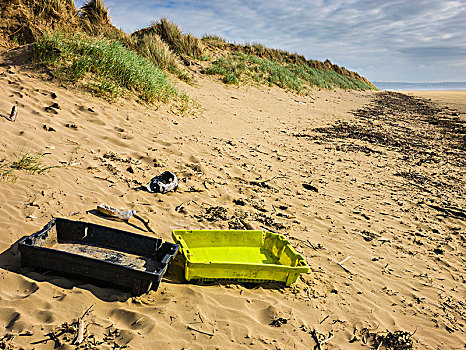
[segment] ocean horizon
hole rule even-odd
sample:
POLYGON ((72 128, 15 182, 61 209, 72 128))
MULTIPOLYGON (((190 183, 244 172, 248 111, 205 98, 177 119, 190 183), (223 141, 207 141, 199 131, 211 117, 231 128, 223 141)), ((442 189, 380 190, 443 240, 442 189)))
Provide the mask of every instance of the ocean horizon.
POLYGON ((424 83, 398 82, 384 82, 375 81, 371 82, 380 90, 396 90, 394 91, 425 90, 436 91, 438 90, 447 91, 466 90, 466 82, 446 82, 424 83))

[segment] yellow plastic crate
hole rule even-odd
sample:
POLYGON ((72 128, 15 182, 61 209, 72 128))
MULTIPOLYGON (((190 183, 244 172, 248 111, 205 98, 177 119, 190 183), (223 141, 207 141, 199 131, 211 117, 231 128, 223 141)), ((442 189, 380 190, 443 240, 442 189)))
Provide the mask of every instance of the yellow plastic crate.
POLYGON ((296 281, 300 273, 308 273, 310 269, 305 260, 300 254, 296 252, 286 238, 280 234, 255 230, 174 230, 172 234, 174 241, 181 247, 181 251, 186 260, 185 273, 186 280, 216 280, 221 279, 254 282, 275 281, 282 282, 289 286, 296 281))

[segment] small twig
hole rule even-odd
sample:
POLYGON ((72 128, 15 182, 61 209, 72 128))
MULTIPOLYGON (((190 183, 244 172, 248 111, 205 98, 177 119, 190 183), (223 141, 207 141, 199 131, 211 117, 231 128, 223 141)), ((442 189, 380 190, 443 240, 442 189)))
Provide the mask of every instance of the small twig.
POLYGON ((369 242, 369 241, 373 240, 373 238, 365 235, 359 232, 358 233, 359 235, 364 238, 364 240, 369 242))
POLYGON ((335 335, 333 333, 333 329, 331 334, 329 334, 328 338, 327 338, 320 342, 321 346, 322 345, 334 338, 335 335))
POLYGON ((348 256, 348 257, 337 263, 339 264, 339 265, 343 263, 349 259, 350 258, 352 257, 350 256, 348 256))
POLYGON ((202 334, 207 335, 212 337, 215 334, 213 333, 205 332, 201 330, 199 330, 188 325, 187 324, 187 328, 190 330, 198 332, 202 334))
POLYGON ((115 182, 107 178, 100 177, 98 176, 94 176, 94 178, 95 178, 107 181, 113 184, 115 183, 115 182))
POLYGON ((131 325, 132 326, 136 325, 137 323, 143 319, 143 317, 140 317, 140 318, 133 322, 131 325))
POLYGON ((329 316, 328 314, 326 317, 319 322, 319 324, 322 324, 329 316))
POLYGON ((301 240, 299 240, 300 242, 306 246, 315 250, 315 248, 311 245, 307 244, 305 241, 301 240))
POLYGON ((239 220, 244 227, 248 230, 254 230, 254 227, 249 223, 243 219, 241 218, 239 218, 239 220))
POLYGON ((199 311, 197 314, 201 322, 204 323, 204 321, 201 316, 199 311))
POLYGON ((340 265, 339 266, 347 272, 351 274, 353 273, 341 264, 343 263, 349 259, 350 258, 352 257, 350 256, 349 256, 336 264, 340 265))
POLYGON ((320 341, 319 341, 316 330, 314 328, 311 332, 311 334, 313 338, 316 343, 316 345, 318 349, 318 350, 322 350, 320 341))
POLYGON ((314 250, 318 250, 317 249, 308 239, 306 240, 314 250))
POLYGON ((82 318, 83 318, 89 314, 92 310, 95 305, 94 303, 93 305, 91 305, 81 317, 82 318))
POLYGON ((269 232, 276 233, 280 233, 278 232, 273 230, 265 226, 261 225, 260 226, 260 227, 268 231, 269 232))
POLYGON ((252 148, 251 146, 250 150, 255 151, 266 155, 270 155, 268 153, 260 150, 256 148, 252 148))

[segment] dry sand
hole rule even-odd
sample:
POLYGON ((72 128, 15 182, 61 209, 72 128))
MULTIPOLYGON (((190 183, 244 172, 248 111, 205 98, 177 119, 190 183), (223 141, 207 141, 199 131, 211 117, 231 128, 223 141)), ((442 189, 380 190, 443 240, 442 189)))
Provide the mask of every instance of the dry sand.
MULTIPOLYGON (((96 305, 86 318, 89 348, 94 340, 106 342, 97 348, 109 348, 126 345, 132 349, 314 349, 313 329, 324 336, 333 330, 334 338, 322 345, 322 349, 370 349, 362 342, 364 328, 377 332, 402 330, 413 333, 414 349, 463 349, 465 345, 465 267, 464 174, 464 149, 442 156, 454 146, 442 146, 442 137, 431 140, 428 156, 420 152, 427 146, 418 140, 417 151, 393 143, 389 148, 373 139, 381 129, 398 140, 415 130, 426 136, 442 127, 431 122, 428 130, 417 120, 399 122, 382 117, 369 121, 350 112, 368 105, 378 92, 314 91, 309 97, 298 96, 276 88, 245 86, 239 88, 226 86, 212 78, 196 74, 196 86, 181 86, 203 107, 192 114, 179 115, 166 106, 156 109, 128 101, 111 103, 40 78, 34 73, 7 62, 0 69, 0 113, 8 114, 13 104, 18 103, 18 116, 15 122, 0 118, 0 159, 12 160, 23 151, 48 153, 42 158, 44 165, 59 166, 39 175, 16 170, 17 181, 0 181, 0 348, 51 349, 62 344, 63 349, 74 348, 64 333, 54 341, 45 334, 67 329, 62 324, 74 322, 92 305, 96 305), (162 239, 171 240, 172 228, 227 228, 243 218, 257 229, 264 225, 285 233, 295 247, 307 260, 312 270, 289 289, 273 285, 210 284, 201 285, 182 282, 177 263, 158 290, 135 298, 118 290, 20 267, 15 241, 40 229, 54 216, 87 221, 150 235, 139 221, 129 221, 133 225, 112 221, 86 212, 102 202, 123 209, 135 209, 162 239), (175 171, 182 180, 178 191, 162 195, 135 190, 163 170, 175 171), (316 134, 314 128, 331 126, 338 121, 347 121, 339 131, 352 125, 373 133, 362 140, 347 137, 335 138, 338 132, 316 134), (206 208, 219 205, 227 210, 228 220, 212 217, 207 221, 206 208), (252 180, 269 180, 270 189, 249 184, 252 180), (55 102, 60 104, 56 114, 44 110, 55 102), (277 328, 270 323, 277 318, 288 321, 277 328), (319 192, 306 190, 301 184, 310 182, 319 192), (243 199, 245 206, 235 205, 233 199, 243 199), (336 263, 348 257, 343 269, 336 263), (182 203, 185 210, 174 210, 182 203)), ((454 108, 465 118, 464 94, 443 93, 428 98, 454 108)), ((442 117, 455 118, 443 109, 442 117)))

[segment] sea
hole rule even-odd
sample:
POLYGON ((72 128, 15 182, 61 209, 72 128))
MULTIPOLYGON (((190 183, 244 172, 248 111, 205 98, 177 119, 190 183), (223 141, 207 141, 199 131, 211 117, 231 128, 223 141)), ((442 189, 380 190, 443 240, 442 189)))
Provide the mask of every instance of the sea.
POLYGON ((466 90, 466 82, 446 82, 424 83, 396 82, 383 82, 373 81, 372 83, 380 90, 404 91, 435 90, 435 91, 442 90, 450 90, 448 91, 466 90))

